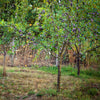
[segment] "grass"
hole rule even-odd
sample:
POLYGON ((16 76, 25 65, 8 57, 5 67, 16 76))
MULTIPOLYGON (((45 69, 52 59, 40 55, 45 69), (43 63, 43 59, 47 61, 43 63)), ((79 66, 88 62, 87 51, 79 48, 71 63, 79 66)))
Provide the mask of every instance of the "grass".
POLYGON ((43 90, 39 90, 41 91, 37 91, 39 92, 35 95, 38 97, 44 96, 45 95, 45 91, 43 90))
POLYGON ((37 96, 41 96, 45 95, 52 96, 56 96, 57 95, 57 91, 54 89, 41 89, 37 94, 37 96))
MULTIPOLYGON (((100 90, 96 88, 89 88, 85 87, 80 90, 74 91, 73 95, 74 93, 76 97, 73 96, 73 98, 75 98, 79 100, 99 100, 100 98, 100 90)), ((99 86, 99 88, 100 88, 100 87, 99 86)))
POLYGON ((28 95, 34 95, 35 93, 35 91, 30 91, 29 90, 28 95))
POLYGON ((5 78, 2 77, 2 67, 0 67, 0 78, 1 76, 0 83, 0 100, 16 100, 16 98, 20 99, 20 100, 32 98, 34 96, 41 99, 42 100, 76 100, 99 100, 100 90, 100 86, 99 71, 96 71, 92 69, 82 70, 81 71, 81 75, 79 76, 77 76, 77 69, 75 69, 69 66, 70 67, 62 67, 61 88, 61 92, 59 93, 56 92, 57 82, 57 67, 48 67, 32 68, 28 68, 22 67, 24 68, 11 67, 7 67, 7 77, 5 78), (58 99, 59 98, 61 99, 58 99))
MULTIPOLYGON (((2 100, 3 97, 5 99, 3 100, 7 100, 11 98, 12 98, 12 99, 16 97, 16 98, 20 96, 21 98, 24 94, 24 96, 28 94, 28 96, 33 95, 35 91, 36 94, 43 88, 49 88, 53 87, 53 84, 56 80, 56 75, 55 77, 46 73, 42 71, 39 71, 28 68, 23 68, 11 67, 7 67, 7 77, 5 78, 0 79, 0 100, 2 100), (6 90, 10 90, 10 92, 8 91, 6 90), (8 97, 5 96, 7 95, 8 97), (52 80, 52 84, 51 82, 52 80), (32 91, 33 89, 34 91, 32 91)), ((2 65, 0 68, 0 74, 2 77, 2 65)))
POLYGON ((2 75, 2 69, 0 69, 0 78, 2 75))
POLYGON ((95 88, 90 88, 87 92, 88 95, 94 96, 98 94, 99 90, 95 88))
MULTIPOLYGON (((46 67, 44 66, 36 69, 40 70, 53 74, 57 74, 58 72, 58 68, 56 67, 46 67)), ((74 68, 70 67, 62 67, 61 71, 62 73, 62 75, 69 75, 73 73, 73 72, 77 72, 76 71, 74 68)))
MULTIPOLYGON (((100 78, 99 75, 100 77, 100 73, 99 69, 98 71, 91 69, 91 68, 86 70, 82 69, 80 73, 80 76, 77 75, 77 69, 69 66, 65 67, 62 67, 61 70, 62 75, 67 76, 67 75, 72 76, 78 77, 81 78, 92 78, 90 77, 95 78, 99 78, 100 79, 100 78)), ((46 66, 38 68, 36 69, 40 70, 53 74, 57 74, 58 72, 58 68, 56 67, 44 67, 46 66)))
POLYGON ((81 75, 84 75, 89 77, 100 78, 100 70, 97 71, 90 68, 91 69, 83 70, 81 71, 81 75))
POLYGON ((25 96, 21 99, 25 99, 29 97, 28 96, 25 96))

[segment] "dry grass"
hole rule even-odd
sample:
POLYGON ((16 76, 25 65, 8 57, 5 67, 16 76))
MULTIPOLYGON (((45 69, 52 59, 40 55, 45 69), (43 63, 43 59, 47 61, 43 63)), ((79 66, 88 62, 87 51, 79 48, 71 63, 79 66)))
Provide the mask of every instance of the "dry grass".
MULTIPOLYGON (((29 91, 34 90, 36 92, 37 92, 44 88, 46 89, 51 88, 56 88, 54 84, 54 82, 55 84, 57 79, 56 75, 49 74, 44 72, 30 69, 24 68, 26 69, 20 68, 15 68, 7 67, 7 78, 2 78, 4 79, 0 80, 0 84, 3 84, 3 87, 0 88, 1 95, 1 99, 4 98, 4 100, 6 100, 6 98, 10 100, 10 99, 13 100, 13 98, 16 99, 13 97, 19 97, 17 96, 21 97, 27 95, 27 94, 29 91), (15 70, 15 72, 9 72, 11 69, 11 71, 15 70), (4 91, 4 92, 2 91, 3 89, 4 91)), ((68 82, 66 85, 72 84, 74 83, 68 83, 70 82, 68 80, 72 79, 70 78, 72 77, 66 77, 65 79, 63 76, 62 80, 62 84, 64 84, 67 80, 68 82), (63 79, 63 77, 64 78, 64 82, 63 79)), ((71 85, 70 87, 67 88, 71 89, 71 85)), ((62 89, 64 88, 63 86, 62 89)))
MULTIPOLYGON (((10 91, 10 95, 15 96, 19 96, 26 95, 29 91, 34 90, 36 92, 40 90, 42 88, 50 88, 54 85, 53 84, 56 80, 56 76, 52 75, 48 75, 48 74, 43 72, 29 69, 24 69, 24 70, 21 68, 7 68, 7 71, 11 70, 15 70, 17 72, 8 72, 7 74, 7 78, 2 78, 4 79, 0 80, 0 84, 3 84, 4 86, 3 88, 5 89, 9 89, 10 91), (20 71, 22 72, 19 72, 20 71), (50 85, 47 85, 48 84, 50 85)), ((3 94, 2 90, 2 87, 0 88, 1 94, 0 94, 1 96, 4 95, 8 94, 8 91, 6 94, 5 90, 3 94)))
MULTIPOLYGON (((5 78, 1 77, 0 82, 0 100, 23 100, 22 98, 26 96, 27 96, 28 92, 34 90, 36 94, 37 93, 42 89, 47 89, 51 88, 56 89, 56 85, 57 75, 53 75, 42 71, 39 71, 35 69, 30 68, 26 68, 22 69, 24 68, 11 67, 7 67, 7 77, 5 78)), ((23 99, 26 100, 71 100, 71 98, 67 97, 67 96, 72 94, 73 90, 74 92, 77 87, 77 89, 80 88, 80 84, 85 81, 79 78, 76 78, 72 76, 62 76, 61 83, 61 94, 60 92, 57 96, 47 97, 49 96, 44 96, 40 98, 41 97, 36 97, 36 95, 29 96, 26 98, 23 99)), ((1 67, 0 67, 1 70, 3 68, 1 67)))

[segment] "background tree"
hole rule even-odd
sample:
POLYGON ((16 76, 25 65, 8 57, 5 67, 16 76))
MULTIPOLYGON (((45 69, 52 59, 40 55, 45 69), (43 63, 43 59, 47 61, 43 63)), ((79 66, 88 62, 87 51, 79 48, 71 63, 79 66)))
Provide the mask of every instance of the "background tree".
POLYGON ((10 27, 10 23, 8 23, 3 20, 1 21, 0 22, 0 29, 1 27, 0 34, 0 45, 2 46, 2 50, 4 54, 3 68, 3 76, 6 76, 6 70, 5 63, 7 51, 11 50, 10 49, 10 44, 12 40, 12 38, 16 35, 14 33, 14 29, 11 25, 10 27))

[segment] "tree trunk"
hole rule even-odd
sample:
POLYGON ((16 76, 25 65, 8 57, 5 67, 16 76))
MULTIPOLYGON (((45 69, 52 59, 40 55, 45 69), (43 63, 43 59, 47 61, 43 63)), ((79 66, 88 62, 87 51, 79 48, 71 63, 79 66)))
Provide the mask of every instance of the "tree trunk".
POLYGON ((5 64, 6 58, 6 51, 4 49, 4 55, 3 66, 3 76, 5 77, 7 75, 6 72, 6 68, 5 64))
POLYGON ((12 45, 13 49, 12 47, 12 52, 13 54, 11 56, 11 65, 13 68, 14 64, 14 39, 13 37, 12 45))
POLYGON ((78 67, 77 75, 80 75, 80 51, 77 46, 75 43, 75 46, 77 51, 76 60, 77 69, 78 67))
POLYGON ((56 54, 56 64, 57 68, 59 64, 58 55, 59 54, 56 54))
POLYGON ((79 53, 77 53, 77 66, 78 70, 77 74, 80 75, 80 62, 79 57, 79 53))
POLYGON ((57 92, 60 92, 60 88, 61 78, 61 67, 62 61, 62 57, 61 55, 60 60, 58 66, 58 72, 57 85, 57 92))

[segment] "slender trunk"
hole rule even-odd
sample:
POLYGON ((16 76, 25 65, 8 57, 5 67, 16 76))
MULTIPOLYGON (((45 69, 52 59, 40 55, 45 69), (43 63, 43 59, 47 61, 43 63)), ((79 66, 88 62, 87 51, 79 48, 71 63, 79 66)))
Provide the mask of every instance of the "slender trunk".
POLYGON ((62 61, 62 57, 61 55, 60 60, 58 66, 58 72, 57 85, 57 92, 60 92, 60 88, 61 78, 61 67, 62 61))
POLYGON ((28 56, 27 51, 27 45, 25 46, 24 57, 24 67, 28 66, 27 65, 27 54, 28 56))
POLYGON ((76 43, 75 45, 77 52, 76 59, 76 63, 78 70, 77 74, 80 75, 80 51, 77 46, 76 43))
POLYGON ((13 49, 12 47, 12 52, 13 54, 11 56, 11 65, 13 68, 14 64, 14 39, 13 37, 12 45, 13 49))
POLYGON ((77 55, 77 66, 78 70, 77 74, 80 75, 80 63, 79 56, 79 52, 77 55))
POLYGON ((6 58, 6 51, 4 49, 4 55, 3 66, 3 76, 5 77, 7 75, 6 72, 6 68, 5 64, 6 58))
MULTIPOLYGON (((61 52, 59 56, 59 60, 58 69, 58 73, 57 86, 57 92, 60 92, 60 87, 61 75, 61 71, 62 59, 63 55, 67 48, 66 47, 66 42, 64 42, 61 52)), ((58 51, 59 51, 59 50, 58 49, 58 51)))
MULTIPOLYGON (((79 57, 80 59, 78 47, 76 45, 77 51, 77 66, 78 70, 77 74, 80 75, 80 61, 79 57)), ((77 9, 78 7, 79 0, 77 0, 77 9)), ((76 16, 78 17, 79 13, 78 15, 78 11, 77 10, 76 16)), ((77 18, 77 22, 78 24, 78 20, 77 18)), ((78 28, 78 27, 77 26, 77 28, 78 28)), ((78 37, 78 39, 79 39, 79 38, 78 37)), ((79 47, 79 49, 80 49, 80 48, 79 47)))
POLYGON ((58 66, 59 65, 58 54, 56 54, 56 66, 58 66))
POLYGON ((57 86, 57 92, 61 91, 60 90, 60 85, 61 73, 61 65, 59 63, 58 68, 58 73, 57 86))

